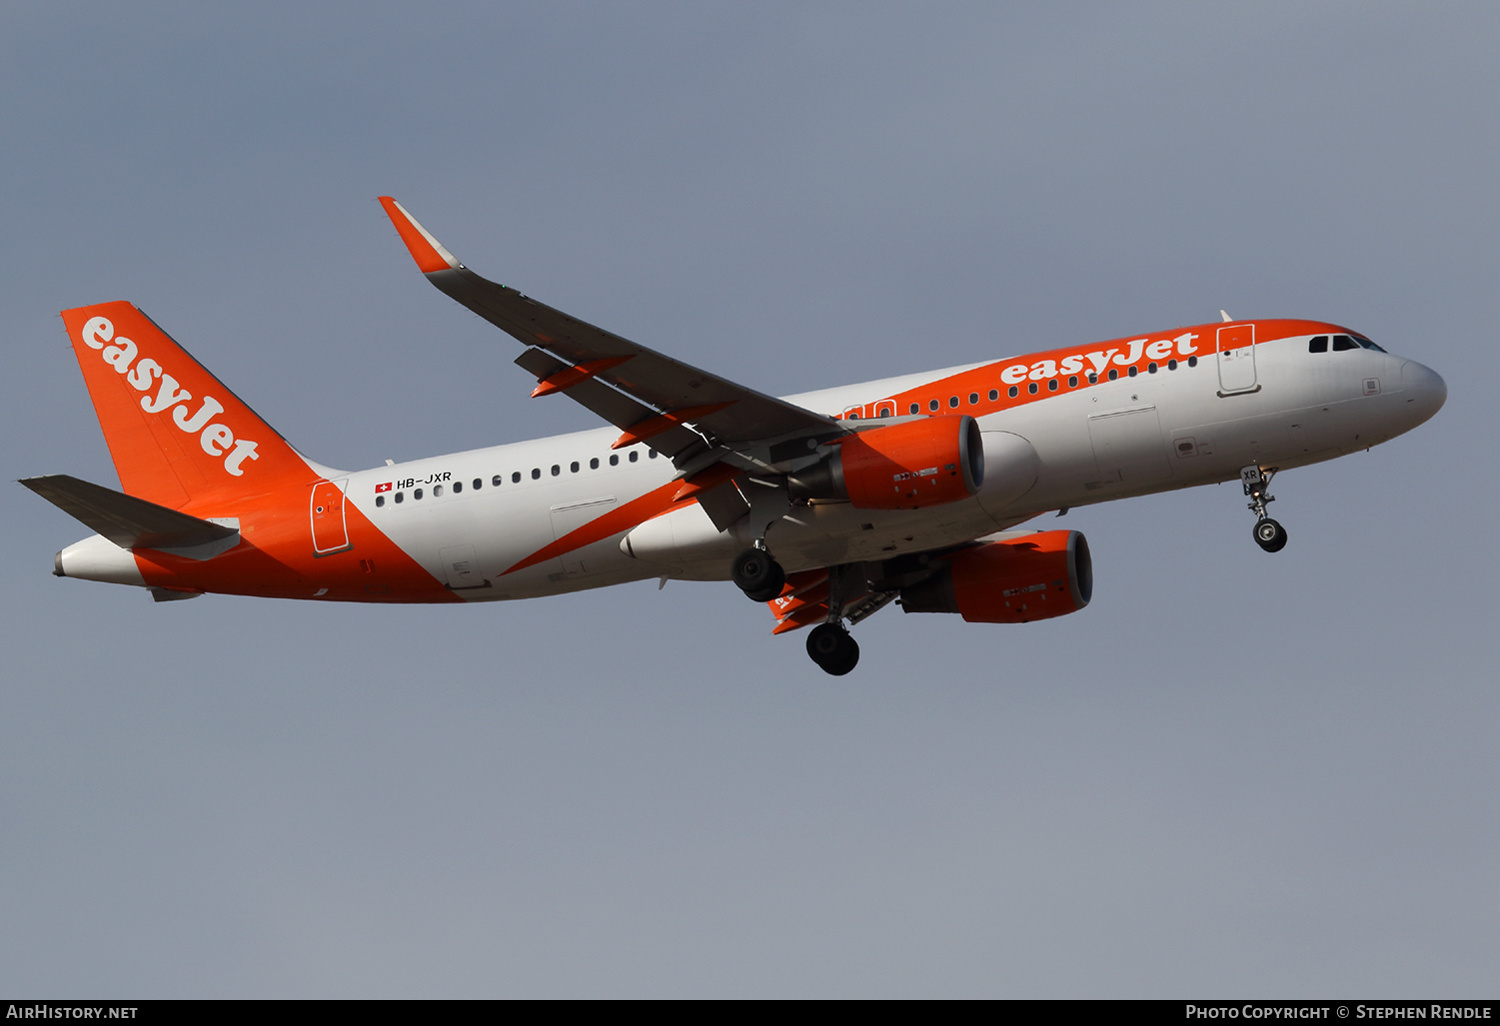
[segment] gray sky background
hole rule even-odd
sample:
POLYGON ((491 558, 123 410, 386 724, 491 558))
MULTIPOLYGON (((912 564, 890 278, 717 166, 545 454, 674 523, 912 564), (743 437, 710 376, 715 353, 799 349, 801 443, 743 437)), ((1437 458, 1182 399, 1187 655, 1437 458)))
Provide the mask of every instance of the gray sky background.
POLYGON ((18 485, 1 489, 0 993, 66 996, 1495 996, 1500 937, 1494 417, 1500 11, 1494 4, 420 4, 11 4, 0 8, 0 426, 7 477, 60 472, 117 483, 57 311, 90 302, 133 300, 314 459, 348 469, 594 426, 566 400, 530 401, 513 343, 423 282, 374 200, 393 193, 467 264, 569 312, 760 389, 781 393, 1234 316, 1307 316, 1345 323, 1444 374, 1451 398, 1433 422, 1373 452, 1282 475, 1275 490, 1291 544, 1273 559, 1254 546, 1240 489, 1226 486, 1076 510, 1060 523, 1089 535, 1098 579, 1093 605, 1071 618, 1012 628, 886 611, 858 629, 864 660, 851 677, 829 679, 729 585, 651 583, 529 603, 466 608, 367 608, 214 597, 156 607, 141 591, 51 578, 52 553, 87 532, 18 485))

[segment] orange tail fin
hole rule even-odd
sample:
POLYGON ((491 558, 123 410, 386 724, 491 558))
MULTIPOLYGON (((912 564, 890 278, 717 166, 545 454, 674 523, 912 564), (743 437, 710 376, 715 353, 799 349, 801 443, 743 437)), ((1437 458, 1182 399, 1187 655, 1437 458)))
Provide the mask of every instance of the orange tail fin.
POLYGON ((170 508, 179 509, 227 495, 261 494, 293 482, 300 484, 319 478, 319 473, 276 432, 143 313, 128 302, 112 302, 61 312, 124 492, 170 508))

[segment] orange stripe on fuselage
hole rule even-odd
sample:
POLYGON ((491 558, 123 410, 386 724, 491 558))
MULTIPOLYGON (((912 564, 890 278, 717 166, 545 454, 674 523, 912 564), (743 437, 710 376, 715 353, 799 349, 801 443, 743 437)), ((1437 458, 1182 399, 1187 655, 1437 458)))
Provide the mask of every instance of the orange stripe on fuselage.
POLYGON ((673 480, 587 523, 528 556, 504 571, 502 575, 513 573, 630 529, 678 505, 684 505, 697 499, 690 498, 679 501, 675 496, 682 485, 680 480, 673 480))
MULTIPOLYGON (((1216 323, 1177 328, 1153 334, 1128 336, 1098 343, 1071 346, 993 362, 871 401, 843 414, 840 419, 911 415, 914 404, 917 414, 963 413, 980 417, 1089 387, 1088 373, 1098 373, 1098 385, 1109 382, 1108 371, 1114 369, 1123 380, 1133 367, 1138 375, 1148 372, 1153 361, 1164 372, 1170 359, 1184 364, 1190 357, 1211 358, 1216 354, 1216 335, 1223 324, 1216 323), (1012 385, 1018 389, 1015 398, 1008 394, 1012 385)), ((1334 324, 1293 319, 1245 321, 1257 325, 1261 344, 1296 335, 1346 332, 1334 324)))
POLYGON ((339 601, 392 602, 458 602, 463 601, 390 539, 345 497, 344 505, 349 547, 338 552, 315 556, 308 507, 310 489, 317 480, 310 477, 306 489, 289 488, 277 494, 230 499, 200 510, 202 516, 239 517, 243 541, 234 548, 204 562, 146 549, 134 553, 146 584, 171 589, 282 598, 316 598, 339 601))

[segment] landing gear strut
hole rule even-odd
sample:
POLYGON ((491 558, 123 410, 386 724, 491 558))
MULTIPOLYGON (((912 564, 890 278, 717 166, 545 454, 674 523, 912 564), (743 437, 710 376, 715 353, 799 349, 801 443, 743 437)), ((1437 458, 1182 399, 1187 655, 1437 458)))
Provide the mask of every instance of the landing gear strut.
POLYGON ((732 569, 732 580, 753 602, 767 602, 778 597, 785 585, 785 572, 764 547, 754 547, 743 551, 735 559, 732 569))
POLYGON ((806 647, 808 654, 827 674, 841 676, 853 670, 859 660, 859 645, 840 623, 827 622, 813 627, 807 638, 806 647))
POLYGON ((1241 469, 1241 476, 1244 494, 1252 499, 1247 507, 1257 515, 1257 521, 1253 530, 1253 536, 1257 544, 1266 552, 1276 552, 1285 547, 1288 537, 1286 530, 1276 521, 1267 515, 1266 505, 1275 500, 1268 490, 1270 481, 1276 472, 1275 468, 1264 469, 1257 465, 1251 465, 1241 469))

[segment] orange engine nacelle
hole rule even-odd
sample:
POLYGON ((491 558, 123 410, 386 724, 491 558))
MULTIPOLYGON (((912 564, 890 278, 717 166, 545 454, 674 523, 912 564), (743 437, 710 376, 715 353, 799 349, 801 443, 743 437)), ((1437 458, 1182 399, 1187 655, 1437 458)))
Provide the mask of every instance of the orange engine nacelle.
POLYGON ((1080 610, 1090 602, 1092 587, 1092 566, 1087 542, 1080 532, 1055 530, 999 541, 985 542, 957 552, 939 573, 901 591, 901 604, 906 612, 959 612, 967 622, 1018 623, 1060 616, 1080 610))
POLYGON ((864 509, 915 509, 950 503, 976 495, 984 474, 983 436, 973 417, 962 415, 931 417, 867 430, 843 438, 829 459, 791 478, 792 493, 802 497, 847 499, 854 507, 864 509))

